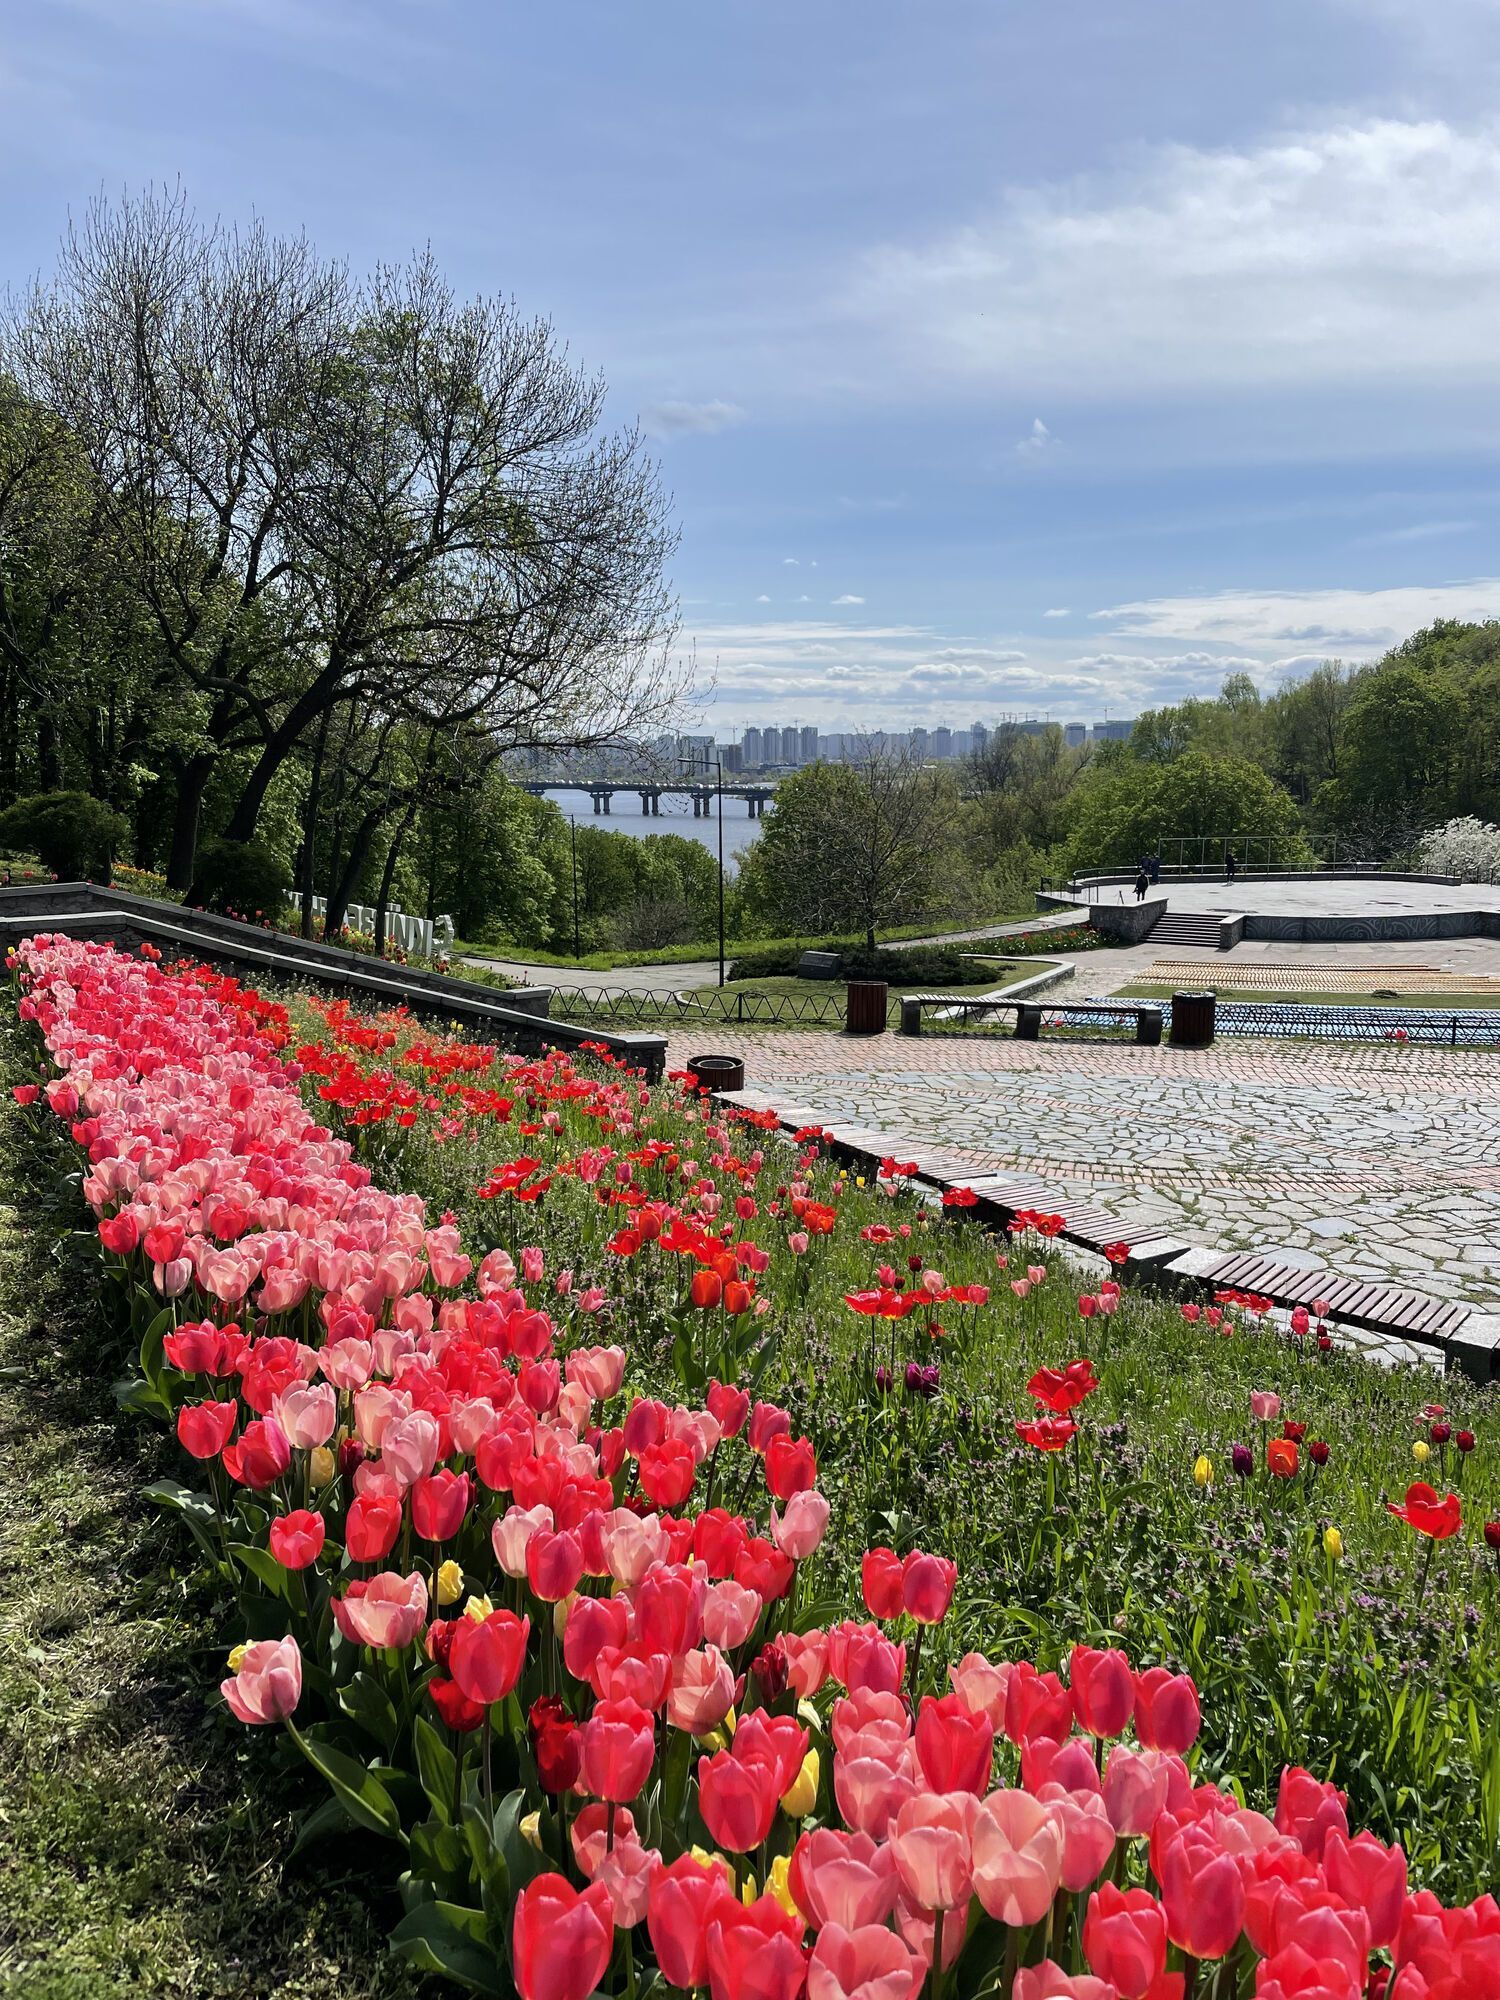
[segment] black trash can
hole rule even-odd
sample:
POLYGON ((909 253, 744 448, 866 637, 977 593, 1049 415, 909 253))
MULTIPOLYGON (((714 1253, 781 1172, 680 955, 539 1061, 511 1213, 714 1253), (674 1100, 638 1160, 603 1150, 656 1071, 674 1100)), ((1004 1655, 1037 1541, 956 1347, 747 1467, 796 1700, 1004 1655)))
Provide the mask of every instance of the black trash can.
POLYGON ((1211 992, 1173 994, 1170 1041, 1173 1046, 1192 1048, 1208 1047, 1214 1043, 1216 1026, 1216 994, 1211 992))
POLYGON ((881 981, 850 981, 846 991, 846 1029, 849 1034, 872 1035, 885 1033, 888 1001, 888 983, 881 981))
POLYGON ((702 1088, 709 1091, 738 1091, 745 1087, 745 1065, 741 1058, 724 1055, 710 1054, 690 1058, 687 1065, 688 1072, 694 1077, 702 1088))
POLYGON ((1043 1008, 1038 1004, 1021 1002, 1017 1006, 1014 1038, 1032 1041, 1039 1041, 1043 1008))
POLYGON ((1143 1006, 1138 1010, 1137 1019, 1136 1040, 1138 1044, 1155 1047, 1161 1044, 1163 1027, 1163 1010, 1158 1006, 1143 1006))

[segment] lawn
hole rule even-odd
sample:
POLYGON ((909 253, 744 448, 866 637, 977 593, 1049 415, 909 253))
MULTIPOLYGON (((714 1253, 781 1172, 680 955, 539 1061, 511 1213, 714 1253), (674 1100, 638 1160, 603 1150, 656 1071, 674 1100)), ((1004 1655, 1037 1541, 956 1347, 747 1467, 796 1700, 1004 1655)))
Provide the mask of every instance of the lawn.
MULTIPOLYGON (((89 1145, 97 1234, 80 1206, 57 1289, 29 1264, 13 1275, 23 1312, 77 1327, 57 1356, 21 1347, 12 1443, 27 1480, 8 1529, 40 1590, 108 1627, 73 1644, 25 1609, 6 1614, 19 1870, 10 1962, 40 1968, 80 1877, 84 1918, 159 1925, 149 1991, 301 1992, 300 1938, 342 1965, 339 1992, 387 1991, 362 1955, 406 1870, 397 1946, 411 1962, 523 2000, 638 1994, 659 1959, 675 1984, 749 2000, 732 1966, 757 1962, 757 1992, 795 2000, 806 1971, 798 1906, 822 1925, 815 1861, 785 1866, 804 1827, 858 1826, 917 1897, 932 1833, 968 1857, 950 1892, 964 1944, 951 1992, 1055 1993, 1017 1970, 1045 1952, 1076 1970, 1106 1949, 1077 1919, 1128 1884, 1199 1995, 1248 1993, 1257 1952, 1290 1962, 1243 1904, 1258 1852, 1342 1911, 1350 1877, 1320 1872, 1329 1824, 1403 1843, 1412 1882, 1460 1903, 1500 1873, 1500 1610, 1497 1392, 1416 1370, 1384 1371, 1241 1298, 1187 1311, 1060 1257, 1041 1217, 999 1240, 905 1183, 841 1170, 818 1143, 562 1057, 525 1062, 306 999, 287 1013, 213 976, 166 975, 67 943, 27 951, 53 1053, 80 1065, 17 1123, 44 1177, 89 1145), (110 1820, 117 1783, 143 1797, 145 1890, 109 1847, 96 1882, 50 1814, 55 1785, 110 1820), (276 1901, 242 1988, 191 1969, 202 1926, 241 1936, 243 1892, 276 1901), (58 1703, 113 1700, 146 1711, 50 1761, 58 1703), (158 1524, 130 1497, 161 1463, 155 1427, 174 1419, 199 1462, 176 1453, 158 1524), (211 1692, 230 1646, 254 1637, 233 1698, 269 1726, 238 1735, 211 1692), (671 1935, 648 1846, 702 1899, 671 1935), (989 1867, 1017 1841, 1027 1850, 1023 1901, 989 1867), (694 1846, 726 1853, 743 1905, 690 1858, 694 1846), (305 1851, 291 1859, 285 1811, 296 1797, 315 1811, 305 1851), (99 1384, 134 1356, 135 1388, 116 1417, 99 1384), (169 1882, 150 1873, 167 1828, 187 1862, 169 1882), (237 1330, 253 1285, 266 1326, 247 1350, 237 1330), (92 1662, 82 1696, 59 1696, 71 1658, 92 1662), (696 1976, 672 1946, 718 1938, 696 1976), (306 1124, 303 1103, 334 1123, 352 1153, 306 1124), (33 1650, 53 1643, 65 1662, 27 1678, 33 1650), (1274 1811, 1287 1853, 1239 1804, 1274 1811), (1115 1739, 1098 1797, 1092 1737, 1115 1739), (162 1629, 113 1650, 146 1611, 162 1629)), ((882 1935, 921 1955, 933 1930, 908 1904, 882 1935)), ((52 1074, 34 1037, 12 1076, 52 1074)))

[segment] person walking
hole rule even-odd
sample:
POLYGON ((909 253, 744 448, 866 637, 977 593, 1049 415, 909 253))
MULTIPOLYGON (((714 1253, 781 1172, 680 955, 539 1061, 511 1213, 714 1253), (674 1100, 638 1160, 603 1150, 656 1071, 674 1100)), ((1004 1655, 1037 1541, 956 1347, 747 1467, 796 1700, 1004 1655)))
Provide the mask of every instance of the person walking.
POLYGON ((1147 865, 1150 883, 1153 887, 1159 885, 1161 874, 1162 863, 1159 855, 1154 853, 1149 857, 1147 865))
POLYGON ((1232 883, 1236 879, 1238 863, 1236 855, 1232 849, 1227 849, 1225 859, 1225 881, 1232 883))
POLYGON ((1134 886, 1136 899, 1138 903, 1144 899, 1149 886, 1149 879, 1146 870, 1143 865, 1139 870, 1134 886))

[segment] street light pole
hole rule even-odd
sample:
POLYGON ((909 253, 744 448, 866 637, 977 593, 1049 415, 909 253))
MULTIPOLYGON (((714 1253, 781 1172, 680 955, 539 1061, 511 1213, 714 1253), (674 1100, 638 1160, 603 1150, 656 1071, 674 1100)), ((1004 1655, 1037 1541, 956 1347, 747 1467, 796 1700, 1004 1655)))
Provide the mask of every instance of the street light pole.
MULTIPOLYGON (((701 761, 705 773, 711 762, 716 773, 718 889, 717 910, 718 952, 718 985, 721 990, 726 982, 725 926, 725 888, 723 832, 723 794, 722 785, 723 767, 721 758, 709 759, 704 752, 701 761)), ((696 771, 700 760, 695 756, 678 760, 691 772, 696 771)))
POLYGON ((579 909, 577 859, 576 819, 570 814, 571 847, 572 853, 572 891, 574 952, 575 960, 580 959, 579 909))

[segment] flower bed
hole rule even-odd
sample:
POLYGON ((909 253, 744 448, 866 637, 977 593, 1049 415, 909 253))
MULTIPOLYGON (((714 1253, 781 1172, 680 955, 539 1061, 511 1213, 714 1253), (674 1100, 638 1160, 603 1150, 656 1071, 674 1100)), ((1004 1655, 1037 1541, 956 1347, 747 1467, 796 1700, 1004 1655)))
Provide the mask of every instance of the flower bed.
MULTIPOLYGON (((1408 1887, 1402 1851, 1350 1830, 1342 1792, 1295 1768, 1282 1777, 1272 1818, 1200 1776, 1198 1691, 1171 1662, 1135 1671, 1111 1645, 1071 1647, 1067 1676, 971 1650, 987 1579, 958 1573, 950 1549, 910 1534, 924 1479, 967 1429, 973 1465, 1001 1447, 942 1384, 983 1356, 992 1294, 1052 1320, 1052 1355, 1030 1355, 1005 1459, 1034 1494, 1038 1548, 1060 1602, 1072 1594, 1058 1518, 1111 1514, 1105 1447, 1084 1421, 1133 1306, 1108 1282, 1067 1301, 1069 1330, 1103 1334, 1096 1364, 1070 1359, 1041 1239, 997 1253, 976 1231, 834 1177, 808 1133, 797 1155, 762 1152, 754 1120, 722 1121, 609 1070, 507 1060, 324 1009, 320 1035, 295 1048, 288 1014, 203 969, 162 969, 65 939, 33 939, 19 951, 25 998, 52 1067, 44 1098, 82 1150, 104 1258, 141 1343, 134 1403, 174 1422, 201 1484, 160 1488, 240 1595, 247 1635, 223 1694, 243 1722, 281 1725, 332 1788, 329 1810, 399 1849, 407 1910, 396 1948, 481 1990, 567 2000, 655 1980, 732 2000, 995 1991, 1028 2000, 1183 1992, 1419 1996, 1500 1993, 1500 1910, 1487 1898, 1453 1910, 1408 1887), (835 1367, 861 1386, 852 1440, 804 1420, 835 1367), (467 1197, 433 1224, 421 1197, 376 1185, 403 1158, 467 1197), (351 1136, 335 1139, 306 1109, 298 1083, 332 1106, 351 1136), (534 1239, 471 1256, 485 1224, 534 1239), (795 1350, 802 1393, 761 1394, 795 1350), (865 1526, 883 1511, 893 1544, 863 1549, 865 1526), (863 1611, 824 1595, 852 1583, 856 1556, 863 1611), (677 1396, 627 1394, 634 1369, 677 1396), (634 1362, 610 1331, 642 1332, 634 1362)), ((1311 1507, 1317 1445, 1263 1400, 1252 1474, 1238 1491, 1314 1532, 1329 1576, 1340 1558, 1311 1507)), ((1463 1503, 1414 1488, 1383 1532, 1422 1538, 1420 1588, 1463 1503)), ((1210 1504, 1214 1472, 1179 1480, 1186 1508, 1210 1504)), ((1219 1327, 1254 1323, 1256 1301, 1229 1300, 1219 1327)), ((1417 1441, 1441 1463, 1458 1442, 1435 1431, 1417 1441)), ((1220 1335, 1176 1319, 1183 1344, 1220 1335)))

